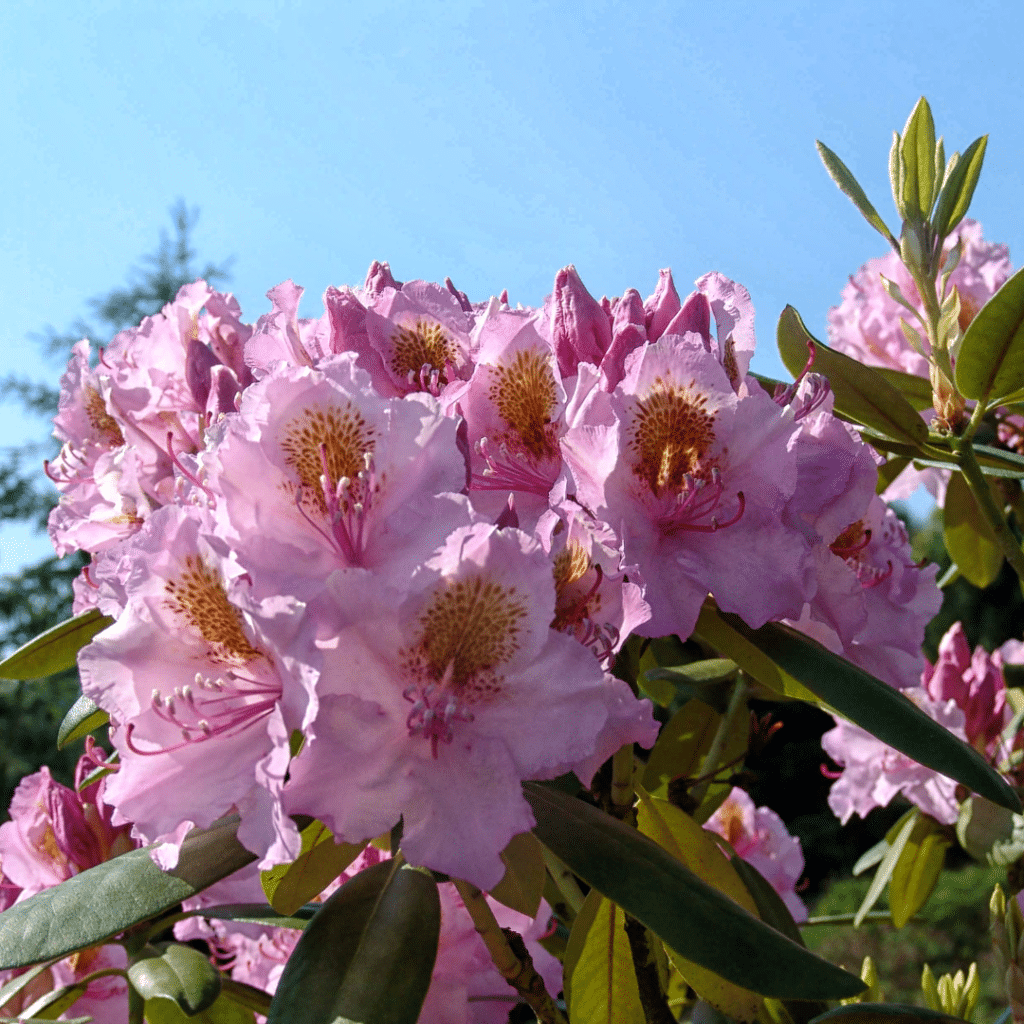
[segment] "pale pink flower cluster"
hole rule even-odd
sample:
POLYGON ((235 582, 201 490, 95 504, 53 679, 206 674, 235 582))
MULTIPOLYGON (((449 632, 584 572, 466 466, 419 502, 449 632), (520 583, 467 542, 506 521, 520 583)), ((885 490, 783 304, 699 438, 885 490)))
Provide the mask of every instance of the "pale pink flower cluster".
MULTIPOLYGON (((902 294, 914 307, 923 312, 923 305, 915 283, 896 252, 891 250, 883 256, 869 261, 853 275, 843 291, 841 304, 828 313, 828 336, 830 345, 863 363, 929 378, 929 345, 921 324, 907 309, 888 294, 882 283, 882 276, 896 283, 902 294), (910 344, 900 325, 901 317, 917 330, 923 341, 923 349, 920 353, 910 344)), ((946 240, 944 247, 946 257, 959 241, 963 254, 949 278, 949 286, 956 289, 960 302, 959 326, 965 330, 981 308, 1005 282, 1012 272, 1008 247, 984 241, 980 224, 968 218, 963 220, 946 240)), ((908 498, 921 483, 927 488, 939 504, 943 504, 949 471, 931 468, 918 470, 908 467, 887 489, 884 496, 890 501, 908 498)), ((934 414, 928 409, 924 414, 929 421, 934 414)))
POLYGON ((795 891, 804 869, 804 859, 799 840, 790 834, 778 814, 768 807, 757 807, 747 792, 734 787, 729 795, 703 826, 719 835, 731 845, 736 854, 756 869, 780 896, 797 923, 808 920, 807 907, 795 891))
POLYGON ((665 270, 652 296, 595 300, 568 266, 540 308, 511 307, 505 295, 474 304, 449 283, 396 282, 386 264, 373 264, 362 288, 328 288, 318 320, 299 317, 300 288, 288 281, 269 292, 273 310, 248 327, 233 299, 197 282, 142 326, 121 333, 92 366, 86 344, 77 347, 66 374, 58 427, 65 449, 51 470, 63 494, 50 526, 59 550, 82 547, 94 556, 76 589, 76 611, 95 605, 115 619, 78 657, 84 692, 108 712, 120 765, 106 796, 165 867, 174 865, 182 836, 234 809, 241 815, 240 839, 266 867, 293 860, 301 847, 293 816, 318 817, 341 841, 362 842, 403 822, 403 851, 411 861, 491 888, 503 874, 500 850, 534 822, 519 783, 574 771, 584 782, 623 743, 653 744, 658 731, 649 706, 609 670, 628 634, 689 636, 706 595, 753 626, 785 618, 830 635, 843 652, 901 685, 920 671, 919 639, 937 601, 934 573, 910 564, 905 535, 876 497, 870 451, 832 415, 828 383, 814 375, 771 397, 746 373, 754 347, 753 307, 746 290, 717 273, 706 274, 684 301, 665 270), (897 640, 882 641, 898 620, 897 640))
MULTIPOLYGON (((504 1024, 518 996, 499 973, 453 884, 439 884, 441 923, 437 955, 431 982, 418 1020, 420 1024, 504 1024)), ((208 942, 221 969, 229 972, 233 979, 273 994, 302 932, 294 929, 268 927, 197 916, 175 924, 175 936, 182 941, 199 938, 208 942)), ((549 906, 542 901, 534 919, 486 898, 501 928, 511 928, 523 937, 538 974, 544 979, 548 992, 556 995, 563 988, 561 963, 541 945, 552 919, 549 906)), ((264 898, 257 871, 253 866, 214 886, 184 905, 187 911, 224 903, 261 902, 264 898)), ((371 845, 314 901, 321 902, 357 873, 389 857, 371 845)))
MULTIPOLYGON (((76 769, 74 790, 54 781, 46 767, 22 780, 14 794, 9 811, 11 819, 0 826, 0 910, 10 906, 135 847, 128 827, 112 823, 113 809, 105 797, 106 778, 101 778, 105 753, 90 742, 76 769)), ((125 949, 114 944, 89 949, 57 962, 35 980, 4 1011, 7 1015, 23 1010, 45 993, 82 980, 99 971, 127 968, 125 949)), ((123 977, 107 975, 90 982, 69 1016, 91 1015, 98 1024, 122 1024, 128 1013, 127 984, 123 977)), ((0 972, 0 986, 10 980, 18 972, 0 972)))
MULTIPOLYGON (((1009 752, 1000 735, 1012 717, 1002 671, 1003 653, 988 654, 980 645, 971 653, 960 622, 952 625, 940 642, 936 664, 926 664, 918 686, 902 690, 910 700, 956 736, 972 745, 996 766, 1005 762, 1009 752)), ((822 747, 843 770, 829 793, 829 805, 844 824, 854 812, 863 817, 875 807, 886 806, 898 792, 944 825, 957 821, 959 806, 956 782, 920 765, 852 723, 837 718, 837 726, 822 737, 822 747)))

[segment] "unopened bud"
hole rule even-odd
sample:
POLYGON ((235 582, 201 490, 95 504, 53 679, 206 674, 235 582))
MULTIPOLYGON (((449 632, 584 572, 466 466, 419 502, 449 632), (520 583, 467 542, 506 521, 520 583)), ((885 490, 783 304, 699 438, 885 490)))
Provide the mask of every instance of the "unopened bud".
POLYGON ((939 996, 937 985, 934 975, 929 965, 925 963, 922 974, 921 987, 927 1004, 932 1010, 941 1011, 941 1002, 939 996))
POLYGON ((918 228, 905 221, 900 240, 900 253, 903 264, 913 273, 927 273, 927 269, 924 264, 924 251, 918 228))
POLYGON ((931 362, 929 372, 933 395, 933 406, 940 425, 954 433, 959 433, 965 418, 964 412, 966 405, 965 399, 959 393, 944 372, 936 363, 931 362))

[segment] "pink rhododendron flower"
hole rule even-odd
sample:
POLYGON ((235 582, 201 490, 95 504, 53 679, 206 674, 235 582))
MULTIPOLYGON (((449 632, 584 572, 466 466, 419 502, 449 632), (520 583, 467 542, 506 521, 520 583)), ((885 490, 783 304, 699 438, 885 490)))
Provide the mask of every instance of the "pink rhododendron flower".
POLYGON ((293 600, 278 596, 259 603, 248 598, 242 570, 210 542, 200 513, 172 506, 158 510, 133 540, 123 562, 128 603, 120 617, 78 654, 83 691, 111 715, 111 738, 121 756, 119 771, 108 781, 108 796, 116 807, 115 820, 134 822, 134 834, 147 842, 167 841, 170 845, 161 855, 163 867, 174 866, 181 838, 194 825, 204 827, 234 808, 242 814, 239 839, 271 864, 293 858, 299 849, 298 832, 276 803, 289 760, 289 738, 293 729, 304 729, 315 712, 311 668, 297 664, 289 652, 289 641, 299 623, 299 608, 293 600))
POLYGON ((1002 672, 1002 657, 998 652, 990 656, 980 644, 971 654, 961 622, 955 622, 940 641, 936 663, 927 665, 922 677, 922 684, 935 700, 954 700, 965 716, 964 728, 967 740, 983 754, 990 752, 1012 714, 1006 699, 1006 690, 1002 672))
MULTIPOLYGON (((135 847, 127 826, 114 824, 111 804, 107 800, 107 779, 101 778, 85 786, 86 778, 104 762, 104 752, 89 740, 86 753, 78 762, 73 790, 54 781, 46 767, 22 779, 11 801, 10 820, 0 826, 0 910, 10 906, 135 847)), ((15 1002, 5 1005, 5 1014, 17 1013, 48 992, 84 979, 97 971, 127 968, 127 956, 122 946, 110 945, 83 950, 47 969, 15 1002)), ((98 1024, 121 1024, 127 1018, 127 986, 122 976, 108 975, 91 982, 69 1016, 91 1015, 98 1024)), ((10 981, 18 972, 1 972, 0 985, 10 981)))
POLYGON ((749 863, 764 877, 783 900, 797 924, 808 919, 807 908, 794 889, 804 871, 804 859, 799 840, 789 834, 784 823, 776 812, 767 807, 756 807, 748 794, 741 789, 734 788, 704 826, 728 841, 737 855, 749 863))
POLYGON ((555 590, 551 563, 538 542, 517 529, 480 525, 458 529, 404 589, 395 590, 378 577, 350 570, 331 575, 327 593, 308 608, 322 665, 318 689, 320 713, 311 726, 315 737, 292 762, 285 798, 288 814, 313 814, 344 841, 359 841, 382 833, 404 818, 403 848, 410 861, 466 879, 488 890, 505 872, 498 854, 514 835, 533 827, 532 815, 521 791, 520 780, 553 777, 589 758, 606 759, 623 741, 653 742, 656 732, 648 701, 637 702, 625 684, 606 674, 590 651, 550 625, 555 616, 555 590), (596 750, 611 711, 624 701, 637 707, 630 739, 615 735, 607 749, 596 750))
MULTIPOLYGON (((958 819, 959 803, 955 794, 957 782, 913 761, 906 755, 891 748, 858 726, 838 718, 836 727, 822 735, 822 748, 844 770, 830 790, 828 801, 830 807, 844 825, 855 812, 863 818, 875 807, 885 807, 898 792, 942 824, 952 824, 958 819)), ((937 701, 923 688, 915 687, 901 691, 923 711, 961 740, 965 740, 964 715, 954 700, 937 701)))
POLYGON ((783 523, 782 512, 796 485, 797 463, 788 446, 794 428, 792 411, 780 408, 759 389, 739 396, 715 354, 707 350, 701 336, 691 333, 666 336, 633 352, 626 362, 626 376, 611 395, 598 388, 596 373, 581 371, 566 414, 569 426, 561 446, 572 477, 577 501, 620 531, 625 563, 637 565, 653 615, 638 631, 644 635, 691 634, 704 597, 711 591, 724 610, 738 613, 754 627, 774 618, 798 615, 812 587, 808 542, 801 532, 783 523))
POLYGON ((464 489, 467 463, 456 441, 457 426, 428 395, 385 399, 376 394, 351 353, 322 361, 319 370, 280 365, 245 392, 238 415, 226 421, 215 447, 204 461, 209 489, 216 495, 217 530, 251 574, 257 595, 288 593, 304 596, 319 589, 333 569, 349 566, 380 570, 389 567, 405 577, 438 547, 451 530, 470 521, 466 502, 443 496, 464 489))

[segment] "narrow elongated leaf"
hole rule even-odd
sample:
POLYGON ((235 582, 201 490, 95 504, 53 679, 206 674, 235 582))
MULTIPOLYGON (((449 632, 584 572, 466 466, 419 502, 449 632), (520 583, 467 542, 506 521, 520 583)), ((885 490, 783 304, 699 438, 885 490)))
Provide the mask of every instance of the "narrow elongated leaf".
POLYGON ((925 443, 929 437, 925 422, 900 391, 874 369, 830 348, 812 336, 793 307, 788 305, 780 316, 777 328, 778 349, 785 365, 795 377, 803 370, 809 351, 813 356, 813 370, 826 376, 834 394, 836 411, 887 436, 915 446, 925 443))
POLYGON ((698 773, 700 761, 711 745, 721 716, 700 700, 690 700, 662 727, 643 773, 643 786, 651 793, 658 796, 667 796, 668 782, 679 777, 695 777, 698 773))
POLYGON ((0 969, 16 968, 64 956, 77 950, 103 942, 139 922, 154 918, 256 859, 236 838, 238 819, 235 815, 220 820, 208 829, 193 830, 183 842, 178 868, 166 873, 153 862, 148 849, 135 850, 80 873, 9 908, 0 915, 0 969))
POLYGON ((272 1000, 271 996, 264 991, 248 984, 236 981, 225 975, 222 979, 222 989, 221 1000, 225 1000, 245 1009, 265 1016, 268 1011, 272 1000))
POLYGON ((851 172, 837 155, 821 142, 815 141, 818 153, 830 176, 843 193, 851 200, 865 219, 896 248, 897 242, 851 172))
POLYGON ((877 1003, 859 1003, 839 1007, 814 1018, 811 1024, 963 1024, 963 1020, 929 1009, 899 1004, 877 1003))
POLYGON ((319 908, 319 904, 307 904, 300 908, 291 916, 281 916, 266 903, 241 903, 237 904, 221 904, 205 907, 192 915, 209 919, 228 920, 279 928, 282 927, 303 930, 319 908))
POLYGON ((736 663, 726 658, 711 658, 684 665, 664 667, 649 670, 644 674, 649 678, 655 678, 697 686, 711 686, 718 683, 726 682, 734 678, 738 668, 736 663))
POLYGON ((956 387, 965 397, 981 401, 998 400, 1024 387, 1024 268, 1013 275, 980 310, 968 327, 960 346, 955 369, 956 387))
POLYGON ((949 481, 943 512, 943 539, 950 557, 958 566, 962 575, 976 587, 984 588, 994 582, 1002 567, 1004 556, 990 524, 979 508, 968 484, 962 474, 954 474, 949 481))
POLYGON ((570 1019, 596 1024, 645 1024, 646 1018, 640 1001, 639 990, 625 927, 625 913, 596 890, 591 890, 573 927, 569 942, 572 952, 570 977, 569 949, 566 958, 566 996, 570 1019))
MULTIPOLYGON (((754 917, 758 916, 756 903, 731 864, 712 837, 684 812, 665 801, 652 798, 640 788, 639 794, 638 828, 703 880, 733 900, 754 917)), ((756 1017, 763 1001, 761 996, 687 959, 667 944, 666 951, 672 964, 699 996, 719 1011, 736 1020, 751 1021, 756 1017)))
POLYGON ((41 974, 51 966, 54 961, 46 961, 16 976, 0 988, 0 1010, 41 974))
POLYGON ((254 1011, 222 995, 212 1006, 193 1016, 186 1015, 175 1002, 162 998, 150 1000, 145 1003, 144 1013, 147 1024, 255 1024, 254 1011))
MULTIPOLYGON (((773 661, 831 707, 884 742, 921 764, 962 783, 969 789, 1015 811, 1022 811, 1020 800, 1014 791, 980 754, 929 717, 901 693, 794 629, 781 623, 769 623, 754 631, 738 616, 714 608, 714 613, 773 661)), ((713 603, 709 600, 704 609, 710 609, 713 603)))
POLYGON ((359 873, 335 892, 310 923, 288 961, 268 1014, 268 1024, 289 1024, 300 1019, 306 1024, 333 1024, 341 1019, 370 1024, 415 1024, 428 988, 435 961, 440 924, 440 903, 437 886, 429 872, 396 862, 383 862, 359 873))
POLYGON ((0 679, 30 680, 48 676, 75 666, 78 652, 97 634, 114 621, 93 608, 53 627, 25 644, 0 663, 0 679))
POLYGON ((867 892, 854 918, 854 926, 858 928, 880 897, 890 879, 898 861, 909 839, 915 824, 920 815, 919 809, 914 807, 903 816, 890 830, 886 837, 887 847, 867 892))
POLYGON ((902 183, 902 197, 907 218, 918 221, 927 218, 931 211, 935 173, 935 137, 934 124, 930 108, 925 98, 921 97, 911 113, 905 126, 900 149, 906 165, 906 176, 902 183))
POLYGON ((936 886, 943 867, 945 854, 951 843, 941 832, 941 826, 933 819, 925 815, 920 815, 915 823, 902 853, 894 868, 889 884, 889 900, 891 917, 895 927, 902 928, 924 904, 936 886))
POLYGON ((947 169, 945 180, 940 192, 933 222, 937 237, 944 239, 959 223, 967 212, 980 175, 987 145, 987 135, 975 140, 961 156, 955 155, 951 158, 952 170, 947 169))
POLYGON ((330 830, 320 822, 315 820, 301 830, 302 847, 299 855, 294 862, 261 872, 261 884, 270 904, 277 912, 286 917, 290 916, 305 904, 317 896, 349 866, 363 850, 365 844, 336 843, 330 830))
POLYGON ((536 817, 535 835, 583 880, 623 908, 683 956, 758 994, 797 999, 844 998, 858 994, 865 986, 860 980, 816 957, 767 926, 703 881, 650 839, 582 801, 535 783, 524 783, 524 793, 536 817))
POLYGON ((500 856, 506 867, 506 873, 498 884, 488 893, 498 902, 530 917, 536 917, 542 896, 546 874, 543 847, 531 832, 515 835, 500 856))
POLYGON ((24 1010, 25 1016, 18 1019, 54 1021, 71 1008, 84 994, 89 982, 81 981, 54 989, 40 997, 24 1010))
POLYGON ((878 374, 901 393, 911 406, 919 412, 932 408, 932 392, 931 383, 927 378, 884 367, 872 367, 878 374))
POLYGON ((65 716, 58 730, 57 743, 58 749, 61 749, 108 723, 109 719, 108 713, 100 708, 88 697, 83 694, 74 703, 65 716))
POLYGON ((172 1001, 190 1018, 207 1009, 217 1000, 221 990, 221 975, 207 956, 192 947, 178 943, 167 943, 151 949, 128 967, 128 977, 133 987, 147 1000, 160 998, 172 1001))

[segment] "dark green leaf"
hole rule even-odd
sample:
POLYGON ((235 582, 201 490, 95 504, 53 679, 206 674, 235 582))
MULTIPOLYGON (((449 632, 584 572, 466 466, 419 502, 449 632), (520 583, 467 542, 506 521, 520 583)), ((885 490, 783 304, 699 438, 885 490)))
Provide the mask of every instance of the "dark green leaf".
POLYGON ((623 908, 685 958, 757 993, 784 998, 841 998, 857 994, 866 986, 858 979, 816 957, 756 919, 691 872, 665 850, 630 827, 582 801, 535 783, 524 783, 524 792, 536 816, 535 835, 581 879, 623 908))
POLYGON ((306 1024, 335 1024, 339 1019, 368 1024, 416 1024, 431 977, 436 956, 440 922, 440 904, 437 886, 427 871, 387 860, 360 872, 332 895, 310 923, 288 961, 268 1014, 268 1024, 291 1024, 299 1019, 306 1024))
POLYGON ((1017 391, 1024 387, 1024 268, 1013 275, 980 310, 967 328, 956 359, 955 373, 957 389, 967 398, 987 402, 996 401, 1017 391))
POLYGON ((878 374, 899 391, 914 409, 919 412, 932 408, 932 389, 930 381, 926 378, 885 367, 872 367, 878 374))
POLYGON ((925 98, 921 97, 911 113, 904 129, 900 150, 906 166, 906 174, 902 184, 902 196, 907 218, 917 222, 927 218, 932 208, 935 171, 935 137, 934 124, 930 108, 925 98))
POLYGON ((79 697, 66 714, 58 730, 57 743, 58 749, 61 749, 108 723, 109 719, 108 713, 100 708, 88 697, 83 694, 79 697))
POLYGON ((899 245, 853 175, 839 157, 820 141, 816 141, 817 150, 829 174, 840 189, 854 204, 867 221, 894 247, 899 245))
POLYGON ((501 854, 501 858, 506 867, 506 873, 496 886, 490 890, 489 895, 502 904, 530 917, 536 917, 542 896, 546 875, 543 847, 532 833, 526 832, 513 837, 501 854))
POLYGON ((159 998, 170 1000, 177 1004, 187 1016, 191 1017, 210 1007, 217 999, 221 990, 221 975, 207 956, 192 947, 178 943, 169 943, 148 948, 141 957, 128 967, 128 978, 132 985, 146 1001, 159 998))
POLYGON ((809 352, 813 357, 812 369, 826 376, 834 393, 836 411, 887 436, 915 446, 927 442, 928 430, 924 421, 898 389, 874 369, 829 348, 809 333, 796 310, 788 305, 780 316, 777 329, 778 348, 784 364, 796 376, 804 369, 809 352))
POLYGON ((177 869, 164 873, 151 859, 148 849, 135 850, 83 872, 0 913, 0 969, 20 967, 55 958, 103 942, 139 922, 151 919, 257 859, 236 840, 238 816, 229 816, 207 829, 194 829, 184 841, 177 869))
POLYGON ((77 654, 94 636, 114 621, 93 608, 53 627, 22 646, 0 664, 0 678, 22 680, 38 679, 74 667, 77 661, 77 654))
POLYGON ((187 1016, 174 1001, 162 998, 157 998, 146 1002, 144 1012, 147 1024, 255 1024, 254 1011, 238 1002, 228 998, 222 993, 221 997, 210 1007, 194 1016, 187 1016))
POLYGON ((270 905, 263 903, 240 903, 216 905, 205 907, 191 915, 210 919, 227 920, 257 924, 272 927, 284 927, 303 930, 319 908, 319 904, 307 904, 295 911, 294 915, 286 916, 279 915, 270 905))
POLYGON ((225 975, 222 979, 222 990, 221 999, 226 1000, 246 1009, 265 1016, 269 1010, 271 1002, 271 996, 261 989, 256 988, 248 984, 236 981, 225 975))
POLYGON ((987 141, 987 135, 975 140, 961 156, 954 155, 950 162, 956 161, 951 171, 947 173, 945 182, 940 192, 933 222, 937 238, 943 239, 953 231, 967 212, 981 172, 987 141))
POLYGON ((1015 792, 978 752, 954 736, 922 711, 901 693, 792 628, 783 624, 771 622, 754 631, 738 616, 715 609, 715 614, 759 649, 783 670, 837 711, 887 744, 901 751, 919 763, 964 784, 969 789, 1015 811, 1022 811, 1021 803, 1015 792))
POLYGON ((814 1018, 811 1024, 963 1024, 963 1020, 930 1009, 898 1004, 874 1003, 860 1003, 842 1006, 814 1018))
POLYGON ((994 582, 1003 564, 1004 556, 991 525, 980 510, 965 478, 959 473, 951 477, 947 490, 943 512, 943 539, 950 558, 957 564, 962 575, 974 586, 984 588, 994 582))

